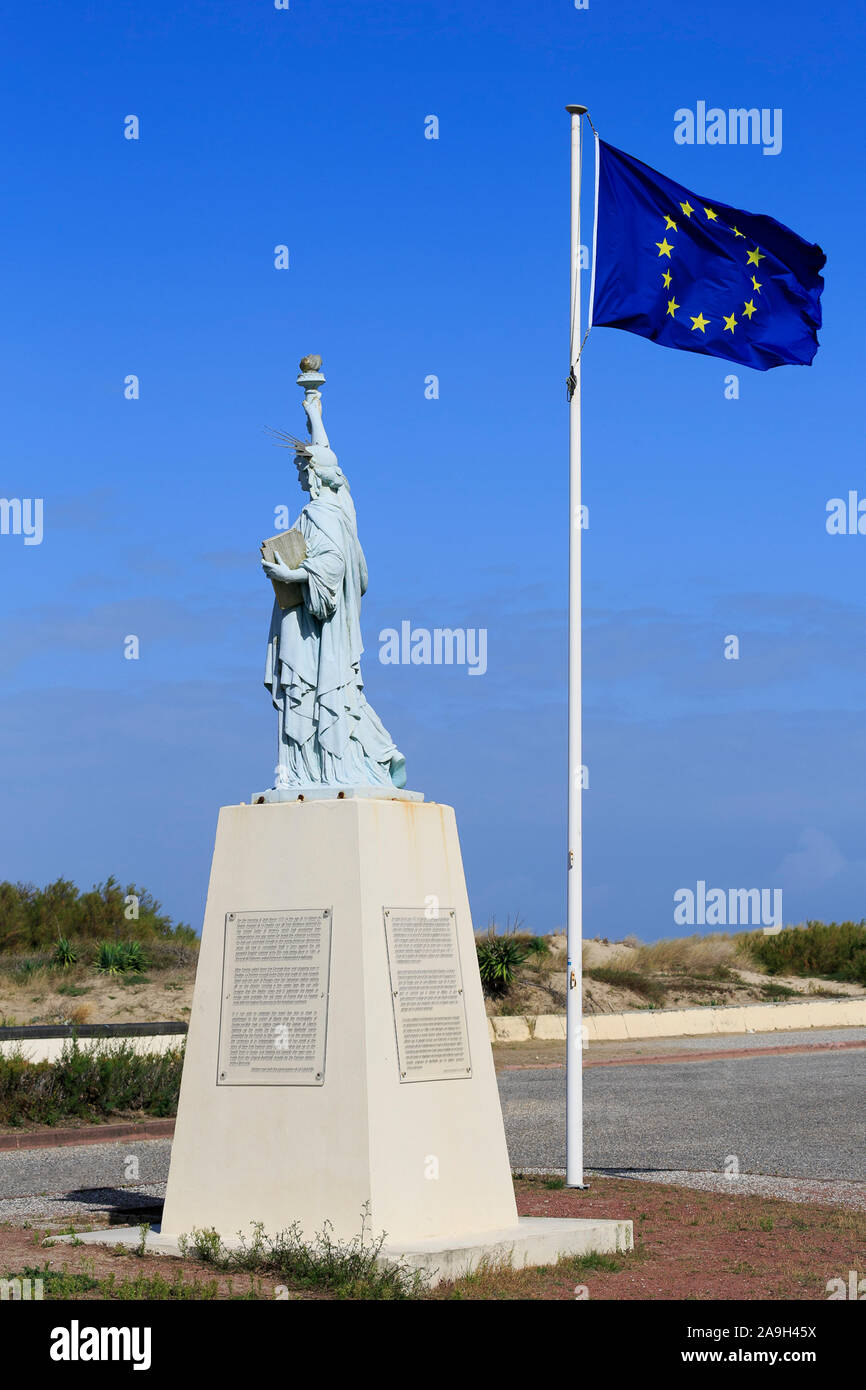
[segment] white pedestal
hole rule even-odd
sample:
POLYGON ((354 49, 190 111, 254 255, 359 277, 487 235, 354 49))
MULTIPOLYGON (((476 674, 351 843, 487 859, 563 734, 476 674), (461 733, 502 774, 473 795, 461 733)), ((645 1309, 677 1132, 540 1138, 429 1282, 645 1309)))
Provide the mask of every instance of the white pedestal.
POLYGON ((273 1235, 297 1221, 308 1239, 329 1222, 337 1240, 358 1236, 365 1205, 373 1238, 386 1233, 386 1253, 407 1255, 440 1278, 510 1252, 517 1264, 555 1261, 558 1252, 631 1248, 631 1222, 551 1221, 545 1237, 539 1221, 518 1222, 454 813, 448 806, 399 800, 349 798, 226 807, 220 812, 159 1248, 174 1248, 178 1237, 197 1228, 215 1228, 228 1243, 258 1221, 273 1235), (324 1076, 312 1084, 229 1084, 217 1078, 222 1006, 227 1029, 223 964, 227 914, 331 909, 331 938, 324 1076), (386 908, 423 910, 433 904, 454 919, 463 987, 471 1074, 417 1081, 401 1074, 384 915, 386 908))
POLYGON ((337 1238, 349 1239, 360 1232, 362 1207, 369 1202, 373 1234, 386 1233, 390 1245, 513 1227, 517 1216, 453 809, 435 803, 348 799, 223 807, 219 819, 162 1228, 169 1237, 212 1226, 226 1238, 260 1220, 271 1234, 297 1220, 308 1237, 330 1220, 337 1238), (332 908, 332 937, 324 1083, 320 1085, 224 1085, 217 1079, 225 922, 228 912, 332 908), (423 908, 432 900, 455 911, 472 1071, 470 1077, 414 1082, 400 1079, 383 912, 386 907, 423 908))

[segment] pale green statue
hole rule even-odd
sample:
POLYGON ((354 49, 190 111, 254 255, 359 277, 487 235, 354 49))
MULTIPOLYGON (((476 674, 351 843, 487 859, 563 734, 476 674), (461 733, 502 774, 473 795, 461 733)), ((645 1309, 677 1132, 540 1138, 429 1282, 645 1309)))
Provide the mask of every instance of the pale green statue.
MULTIPOLYGON (((275 786, 265 799, 289 799, 306 789, 403 788, 406 781, 405 760, 364 695, 360 666, 362 650, 360 611, 369 576, 358 536, 355 510, 348 482, 329 443, 322 418, 320 357, 305 357, 300 364, 309 443, 281 436, 294 451, 300 486, 310 496, 293 529, 301 534, 307 552, 294 569, 263 545, 262 567, 269 579, 300 587, 300 601, 285 609, 275 598, 264 680, 279 716, 279 755, 275 786)), ((293 537, 300 554, 305 548, 293 537)))

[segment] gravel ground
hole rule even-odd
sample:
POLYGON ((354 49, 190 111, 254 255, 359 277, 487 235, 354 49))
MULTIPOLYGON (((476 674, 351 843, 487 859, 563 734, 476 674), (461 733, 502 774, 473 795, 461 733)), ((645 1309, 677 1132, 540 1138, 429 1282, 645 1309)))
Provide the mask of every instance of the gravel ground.
POLYGON ((171 1149, 171 1139, 159 1139, 62 1147, 55 1149, 14 1150, 0 1153, 0 1219, 18 1222, 29 1219, 65 1224, 73 1217, 86 1217, 101 1225, 108 1211, 147 1207, 151 1198, 163 1198, 171 1149))
MULTIPOLYGON (((71 1195, 53 1194, 38 1196, 23 1196, 0 1201, 0 1220, 20 1224, 27 1222, 43 1222, 53 1229, 67 1225, 74 1220, 80 1226, 82 1217, 96 1225, 121 1223, 106 1222, 105 1218, 113 1211, 135 1212, 160 1206, 165 1192, 165 1184, 161 1183, 123 1189, 88 1189, 75 1198, 71 1195)), ((136 1224, 130 1215, 129 1224, 136 1224)))
MULTIPOLYGON (((736 1179, 729 1179, 724 1173, 714 1172, 647 1170, 587 1170, 585 1174, 586 1179, 615 1177, 647 1182, 668 1184, 726 1196, 753 1196, 774 1198, 794 1202, 847 1207, 853 1210, 866 1211, 866 1183, 835 1181, 814 1181, 806 1179, 775 1177, 741 1173, 736 1179)), ((565 1176, 565 1168, 555 1170, 522 1168, 516 1172, 528 1176, 565 1176)))

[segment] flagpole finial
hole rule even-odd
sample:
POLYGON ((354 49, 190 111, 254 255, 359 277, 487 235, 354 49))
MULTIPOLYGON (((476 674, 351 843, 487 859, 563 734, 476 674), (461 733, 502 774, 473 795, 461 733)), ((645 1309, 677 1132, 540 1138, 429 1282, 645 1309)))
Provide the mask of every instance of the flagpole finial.
POLYGON ((566 111, 572 114, 582 115, 588 113, 588 107, 581 105, 576 105, 572 104, 565 107, 566 111))

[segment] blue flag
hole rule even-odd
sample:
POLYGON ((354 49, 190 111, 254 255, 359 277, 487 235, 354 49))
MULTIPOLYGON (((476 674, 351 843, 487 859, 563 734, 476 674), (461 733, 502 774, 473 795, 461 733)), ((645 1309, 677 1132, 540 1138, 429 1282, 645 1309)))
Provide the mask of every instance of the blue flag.
POLYGON ((673 348, 721 357, 762 371, 783 364, 810 364, 817 350, 825 256, 819 245, 811 245, 769 216, 748 213, 695 194, 630 156, 600 140, 593 324, 623 329, 673 348))

